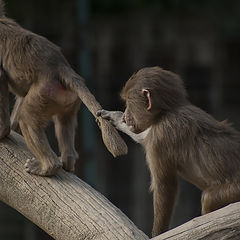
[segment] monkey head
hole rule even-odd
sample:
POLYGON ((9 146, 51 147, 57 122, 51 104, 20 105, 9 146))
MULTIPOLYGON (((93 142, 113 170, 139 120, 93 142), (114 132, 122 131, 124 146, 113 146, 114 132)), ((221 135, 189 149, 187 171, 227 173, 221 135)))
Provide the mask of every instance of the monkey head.
POLYGON ((160 119, 163 115, 170 111, 172 111, 187 101, 187 94, 183 85, 183 83, 179 76, 171 72, 164 70, 159 67, 148 67, 140 70, 131 76, 123 88, 120 95, 126 105, 125 111, 123 115, 123 121, 129 126, 131 131, 135 133, 139 133, 145 130, 160 119))

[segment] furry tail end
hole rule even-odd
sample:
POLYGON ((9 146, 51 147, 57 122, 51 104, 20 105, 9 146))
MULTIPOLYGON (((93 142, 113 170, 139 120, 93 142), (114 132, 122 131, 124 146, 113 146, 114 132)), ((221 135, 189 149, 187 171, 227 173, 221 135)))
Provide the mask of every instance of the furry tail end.
POLYGON ((3 0, 0 0, 0 17, 4 17, 5 15, 5 4, 3 0))
POLYGON ((122 138, 120 136, 117 130, 112 125, 109 121, 102 118, 98 118, 99 127, 100 127, 102 134, 102 138, 105 145, 109 152, 115 157, 121 156, 122 155, 126 155, 128 152, 128 148, 126 144, 122 138))
POLYGON ((78 94, 79 97, 85 105, 97 120, 98 123, 101 130, 102 134, 103 141, 108 150, 111 152, 114 157, 127 154, 128 150, 127 146, 123 139, 122 139, 117 131, 108 120, 103 119, 97 116, 97 111, 102 109, 101 105, 98 102, 89 90, 85 85, 82 78, 79 76, 75 75, 75 77, 69 78, 66 73, 65 76, 67 76, 62 78, 65 82, 65 84, 78 94))
POLYGON ((98 110, 102 109, 101 105, 100 105, 82 81, 76 80, 74 82, 75 87, 73 88, 77 93, 79 97, 89 110, 94 116, 96 118, 102 133, 102 138, 105 145, 107 149, 111 152, 114 157, 127 154, 128 150, 128 148, 126 144, 122 138, 120 136, 117 130, 112 125, 109 121, 98 117, 97 116, 96 114, 98 110))

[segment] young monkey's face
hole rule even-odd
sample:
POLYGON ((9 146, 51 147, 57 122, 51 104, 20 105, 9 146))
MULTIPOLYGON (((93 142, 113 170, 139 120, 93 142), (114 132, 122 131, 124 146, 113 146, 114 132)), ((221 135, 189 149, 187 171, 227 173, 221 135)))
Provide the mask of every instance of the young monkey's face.
POLYGON ((123 115, 123 119, 122 119, 125 124, 126 122, 126 125, 130 127, 130 131, 134 132, 135 133, 140 133, 141 131, 137 126, 136 122, 137 122, 136 118, 135 120, 134 117, 128 106, 125 110, 125 111, 123 115))
POLYGON ((159 121, 160 117, 167 113, 172 111, 182 105, 186 104, 187 100, 187 95, 185 90, 181 79, 175 74, 162 69, 158 67, 154 67, 150 68, 144 68, 132 75, 123 88, 120 95, 126 104, 126 109, 124 113, 123 120, 133 133, 138 133, 142 132, 152 125, 159 121))
POLYGON ((130 101, 126 100, 126 107, 125 111, 123 115, 123 119, 122 119, 126 124, 126 125, 130 127, 130 131, 137 134, 142 132, 148 128, 151 124, 149 123, 149 119, 144 112, 143 106, 141 104, 136 98, 134 101, 130 101))
POLYGON ((127 126, 129 126, 131 131, 137 134, 142 132, 146 130, 147 128, 151 126, 152 122, 152 111, 151 113, 152 105, 150 93, 150 90, 142 88, 141 86, 138 86, 139 79, 135 75, 129 79, 126 84, 124 88, 122 89, 121 96, 125 103, 126 107, 125 111, 123 115, 123 122, 125 122, 127 126))

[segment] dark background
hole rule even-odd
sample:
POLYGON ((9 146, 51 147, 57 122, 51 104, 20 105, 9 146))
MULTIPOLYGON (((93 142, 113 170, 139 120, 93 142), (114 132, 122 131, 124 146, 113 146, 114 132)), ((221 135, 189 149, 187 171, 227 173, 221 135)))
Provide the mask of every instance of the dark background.
MULTIPOLYGON (((123 104, 120 100, 119 93, 122 86, 132 73, 143 67, 157 65, 180 74, 184 80, 191 101, 220 120, 228 119, 236 128, 240 129, 240 112, 238 111, 240 103, 240 13, 240 0, 234 0, 140 0, 31 0, 7 0, 6 4, 8 16, 14 19, 24 27, 44 36, 61 47, 64 54, 74 69, 84 77, 89 88, 104 107, 110 110, 123 109, 123 104)), ((93 118, 83 106, 79 112, 79 124, 76 135, 76 146, 80 156, 76 168, 76 174, 103 194, 126 214, 141 230, 150 235, 152 224, 152 197, 149 191, 150 179, 142 148, 133 142, 128 137, 123 136, 129 146, 129 155, 115 159, 108 153, 102 142, 100 134, 93 118)), ((0 239, 15 240, 46 240, 51 238, 15 211, 0 203, 0 239)), ((180 185, 177 204, 171 226, 177 226, 200 214, 200 191, 180 179, 180 185)), ((48 133, 52 146, 57 150, 52 128, 50 124, 48 133)))

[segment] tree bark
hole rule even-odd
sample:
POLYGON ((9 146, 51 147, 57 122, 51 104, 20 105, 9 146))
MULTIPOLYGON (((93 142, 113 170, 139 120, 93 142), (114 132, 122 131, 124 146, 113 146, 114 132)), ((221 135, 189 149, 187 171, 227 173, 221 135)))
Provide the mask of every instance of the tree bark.
MULTIPOLYGON (((50 178, 36 176, 26 173, 24 169, 24 164, 27 159, 33 157, 31 153, 27 148, 22 137, 16 133, 12 132, 10 136, 0 141, 0 200, 17 210, 45 231, 56 240, 81 240, 85 239, 98 240, 144 240, 149 238, 135 226, 119 209, 114 206, 103 196, 74 175, 63 170, 59 172, 56 176, 50 178)), ((240 239, 240 203, 235 203, 211 213, 194 219, 182 225, 152 239, 153 240, 214 240, 229 239, 234 240, 240 239)))
POLYGON ((11 135, 0 141, 0 200, 17 210, 34 223, 45 231, 56 240, 64 240, 68 239, 73 240, 89 239, 100 240, 117 240, 121 239, 138 240, 144 240, 149 238, 142 232, 117 208, 110 203, 106 198, 74 175, 61 170, 56 176, 50 178, 36 176, 26 173, 24 169, 24 164, 27 159, 34 157, 27 148, 22 137, 15 132, 11 132, 11 135))
POLYGON ((240 202, 231 204, 226 207, 205 215, 195 218, 188 222, 180 226, 158 236, 152 239, 153 240, 213 240, 240 240, 240 202))

